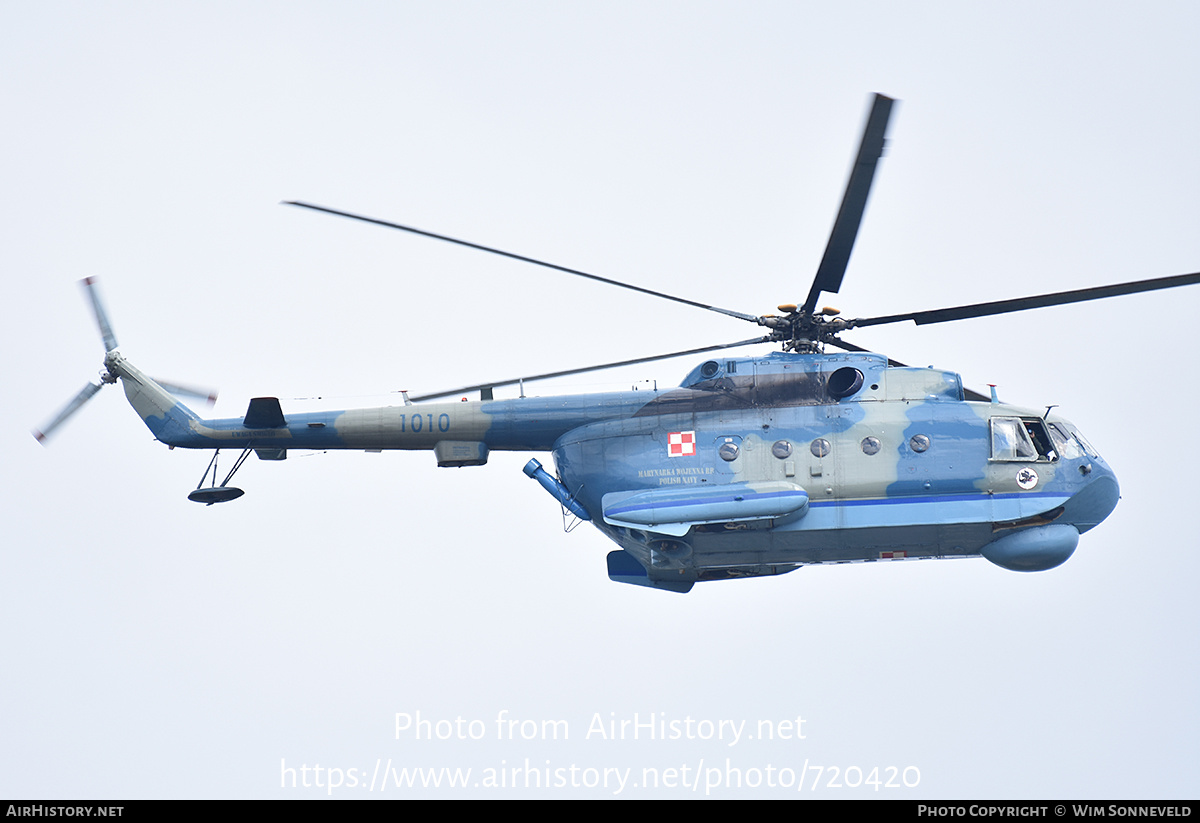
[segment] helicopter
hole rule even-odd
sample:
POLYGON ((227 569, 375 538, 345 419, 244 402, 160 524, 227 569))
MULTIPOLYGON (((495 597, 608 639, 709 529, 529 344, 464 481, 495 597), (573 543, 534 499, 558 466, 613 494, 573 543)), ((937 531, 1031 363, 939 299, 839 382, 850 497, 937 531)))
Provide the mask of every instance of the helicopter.
POLYGON ((158 441, 172 448, 213 450, 213 456, 190 500, 209 506, 243 496, 230 482, 249 456, 282 461, 294 450, 429 450, 443 469, 485 466, 491 450, 550 452, 555 471, 531 458, 523 470, 559 503, 567 530, 588 521, 619 546, 606 557, 610 580, 685 594, 698 582, 780 575, 807 565, 981 556, 1010 571, 1043 571, 1062 565, 1076 550, 1080 537, 1112 513, 1121 495, 1114 472, 1076 426, 1053 411, 1014 406, 966 388, 956 372, 905 365, 840 338, 852 329, 911 321, 920 325, 988 316, 1200 283, 1198 273, 932 310, 855 319, 818 305, 822 294, 839 292, 884 147, 894 99, 875 94, 833 229, 804 303, 779 305, 779 314, 756 315, 719 307, 421 229, 300 201, 285 204, 412 233, 747 321, 765 332, 751 339, 556 372, 530 375, 404 398, 401 406, 285 414, 278 397, 253 397, 243 417, 204 420, 175 397, 185 390, 146 376, 122 356, 93 279, 83 280, 106 351, 99 383, 90 383, 34 437, 42 442, 106 385, 121 382, 128 400, 158 441), (707 355, 676 388, 542 397, 525 396, 525 383, 700 353, 707 355), (729 357, 724 350, 771 343, 780 349, 764 356, 729 357), (219 485, 217 460, 222 448, 240 453, 219 485), (519 385, 518 398, 496 399, 494 388, 519 385))

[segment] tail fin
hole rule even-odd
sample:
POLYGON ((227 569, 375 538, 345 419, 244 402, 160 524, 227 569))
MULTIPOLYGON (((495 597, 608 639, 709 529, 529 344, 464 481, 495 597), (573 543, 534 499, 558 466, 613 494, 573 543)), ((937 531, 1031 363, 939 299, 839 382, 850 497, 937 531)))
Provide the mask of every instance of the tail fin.
POLYGON ((111 372, 120 378, 128 401, 154 435, 156 439, 168 445, 184 445, 195 436, 193 425, 202 419, 157 383, 151 379, 114 351, 105 359, 113 361, 107 364, 111 372))

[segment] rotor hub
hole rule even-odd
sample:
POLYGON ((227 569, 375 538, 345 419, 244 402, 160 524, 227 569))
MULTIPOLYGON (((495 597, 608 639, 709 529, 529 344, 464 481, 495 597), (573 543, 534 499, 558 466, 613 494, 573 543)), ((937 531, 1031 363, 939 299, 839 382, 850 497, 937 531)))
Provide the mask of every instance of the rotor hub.
POLYGON ((770 342, 781 343, 783 350, 806 354, 822 353, 824 345, 834 341, 837 334, 853 326, 853 322, 836 317, 838 310, 826 308, 811 315, 793 305, 782 305, 780 310, 789 310, 788 316, 782 317, 771 315, 760 317, 760 324, 771 329, 770 342))
POLYGON ((117 382, 119 378, 119 373, 117 367, 118 363, 123 359, 119 353, 115 349, 107 352, 105 356, 104 364, 104 368, 100 373, 100 379, 103 384, 113 384, 117 382))

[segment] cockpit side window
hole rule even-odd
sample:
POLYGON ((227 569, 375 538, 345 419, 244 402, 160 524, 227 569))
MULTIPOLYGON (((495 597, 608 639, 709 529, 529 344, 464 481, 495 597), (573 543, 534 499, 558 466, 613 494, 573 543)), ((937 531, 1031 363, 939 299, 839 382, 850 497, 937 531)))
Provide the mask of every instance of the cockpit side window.
POLYGON ((990 419, 991 429, 991 459, 996 460, 1018 460, 1031 461, 1037 458, 1036 450, 1019 418, 1011 417, 994 417, 990 419))
POLYGON ((998 461, 1019 461, 1056 460, 1058 456, 1043 421, 1036 418, 994 417, 990 419, 991 433, 991 459, 998 461))
POLYGON ((1057 460, 1058 456, 1046 427, 1045 422, 1041 419, 1023 419, 1022 422, 1034 445, 1038 452, 1039 459, 1052 461, 1057 460))

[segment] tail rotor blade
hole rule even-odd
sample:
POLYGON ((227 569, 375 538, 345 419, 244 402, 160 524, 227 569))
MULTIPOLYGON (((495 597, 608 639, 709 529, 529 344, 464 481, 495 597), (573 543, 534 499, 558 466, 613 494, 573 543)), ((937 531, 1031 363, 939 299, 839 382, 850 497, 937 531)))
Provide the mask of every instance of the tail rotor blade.
POLYGON ((155 378, 154 382, 164 389, 174 395, 179 395, 197 398, 206 402, 207 405, 211 407, 216 401, 218 397, 218 391, 183 385, 161 380, 155 378))
POLYGON ((33 434, 38 441, 43 443, 52 433, 64 423, 101 389, 101 385, 89 383, 70 401, 56 417, 39 430, 34 430, 33 434))
POLYGON ((100 332, 103 339, 106 351, 113 351, 119 346, 99 297, 95 278, 89 277, 80 281, 91 302, 100 332))

